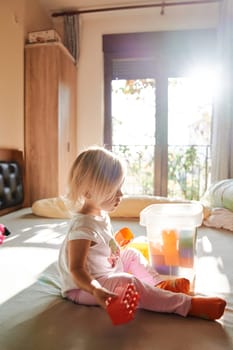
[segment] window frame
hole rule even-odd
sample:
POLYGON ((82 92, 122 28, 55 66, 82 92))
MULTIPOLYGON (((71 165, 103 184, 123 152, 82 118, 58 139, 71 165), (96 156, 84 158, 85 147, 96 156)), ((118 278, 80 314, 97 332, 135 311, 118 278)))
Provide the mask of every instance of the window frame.
POLYGON ((156 80, 156 99, 155 136, 154 173, 154 195, 167 196, 168 155, 168 77, 183 77, 193 66, 199 62, 206 63, 214 63, 215 59, 216 35, 216 30, 211 28, 209 29, 202 29, 179 31, 170 31, 117 34, 103 35, 104 71, 104 144, 108 149, 112 149, 112 132, 111 81, 116 78, 117 73, 119 79, 136 79, 151 78, 156 80), (143 59, 152 61, 150 76, 145 76, 144 71, 139 69, 136 77, 131 75, 135 73, 122 71, 114 72, 114 60, 124 60, 126 59, 133 59, 139 61, 143 59))

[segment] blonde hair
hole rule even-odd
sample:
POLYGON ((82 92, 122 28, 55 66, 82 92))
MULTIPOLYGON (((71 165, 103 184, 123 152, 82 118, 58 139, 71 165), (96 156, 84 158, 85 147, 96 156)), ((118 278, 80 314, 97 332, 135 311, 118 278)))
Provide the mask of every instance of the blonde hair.
POLYGON ((98 204, 100 204, 107 200, 111 199, 123 182, 125 173, 125 166, 123 161, 111 152, 102 147, 96 147, 91 147, 80 153, 72 165, 69 176, 69 185, 68 198, 74 206, 78 201, 81 205, 88 196, 98 204))

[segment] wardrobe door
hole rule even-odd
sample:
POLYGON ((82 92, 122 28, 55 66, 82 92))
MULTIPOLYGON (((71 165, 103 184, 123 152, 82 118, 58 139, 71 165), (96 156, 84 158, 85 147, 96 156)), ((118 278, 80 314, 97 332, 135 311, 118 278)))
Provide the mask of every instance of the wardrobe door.
POLYGON ((66 192, 67 186, 68 176, 71 165, 76 155, 76 109, 76 98, 77 100, 76 91, 76 83, 77 85, 76 76, 77 76, 76 67, 73 62, 71 58, 61 50, 59 53, 60 64, 59 79, 59 106, 58 110, 59 116, 59 193, 63 194, 66 192))
POLYGON ((58 139, 58 123, 57 119, 58 107, 58 82, 57 65, 56 48, 52 46, 42 45, 30 46, 26 47, 25 62, 25 150, 27 194, 26 195, 28 199, 28 205, 31 205, 35 200, 52 196, 57 194, 57 189, 58 159, 57 155, 58 139))
POLYGON ((41 44, 27 45, 25 56, 25 150, 26 172, 26 189, 27 205, 31 205, 36 200, 44 198, 55 197, 66 193, 67 176, 71 163, 74 158, 76 150, 76 67, 71 56, 61 44, 53 43, 49 44, 41 44))

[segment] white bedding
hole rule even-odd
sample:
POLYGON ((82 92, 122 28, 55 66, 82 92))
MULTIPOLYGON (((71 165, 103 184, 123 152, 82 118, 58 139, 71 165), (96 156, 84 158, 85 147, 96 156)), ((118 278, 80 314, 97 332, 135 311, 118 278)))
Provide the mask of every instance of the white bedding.
POLYGON ((227 230, 233 231, 233 211, 223 208, 213 208, 210 215, 205 219, 203 223, 205 226, 217 228, 223 228, 227 230))
MULTIPOLYGON (((198 238, 197 242, 198 256, 196 268, 196 292, 203 294, 223 296, 227 301, 227 308, 225 314, 220 320, 213 322, 190 317, 186 318, 174 315, 154 313, 141 310, 137 312, 135 320, 123 326, 112 326, 111 321, 105 311, 98 307, 90 307, 73 304, 60 298, 59 281, 56 265, 58 250, 68 226, 68 220, 43 218, 32 215, 31 209, 23 209, 5 216, 0 217, 0 222, 6 225, 12 233, 0 247, 1 286, 0 291, 0 350, 97 350, 101 349, 122 350, 208 350, 233 350, 233 278, 232 259, 233 236, 230 231, 212 229, 207 227, 198 228, 198 238)), ((138 225, 138 220, 116 219, 112 220, 115 230, 128 225, 136 236, 145 234, 145 228, 138 225)))

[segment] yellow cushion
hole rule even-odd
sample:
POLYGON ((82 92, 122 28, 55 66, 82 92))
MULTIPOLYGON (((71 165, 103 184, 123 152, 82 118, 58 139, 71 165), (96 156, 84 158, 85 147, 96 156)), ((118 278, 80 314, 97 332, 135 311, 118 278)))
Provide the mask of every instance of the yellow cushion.
POLYGON ((170 199, 166 197, 155 196, 143 195, 139 195, 137 196, 125 196, 122 200, 118 207, 112 212, 110 214, 111 217, 128 217, 135 218, 139 217, 141 211, 149 205, 159 203, 157 204, 166 203, 178 203, 189 202, 189 201, 174 199, 170 199))
POLYGON ((32 205, 32 213, 38 216, 54 218, 70 218, 72 217, 72 213, 69 207, 69 204, 65 197, 55 197, 53 198, 42 199, 35 201, 32 205))
MULTIPOLYGON (((140 195, 138 196, 125 196, 116 210, 110 213, 110 217, 115 218, 120 217, 125 218, 137 218, 140 216, 140 212, 149 205, 159 203, 157 204, 166 203, 176 203, 191 202, 189 201, 174 199, 170 199, 166 197, 154 196, 140 195)), ((63 218, 67 219, 72 217, 72 213, 71 208, 69 202, 65 196, 60 197, 48 198, 35 201, 32 206, 32 211, 35 215, 44 217, 57 218, 63 218)), ((204 207, 204 219, 210 215, 209 209, 204 207)), ((76 209, 78 210, 78 206, 76 209)))
POLYGON ((133 241, 131 242, 126 246, 129 247, 134 248, 140 251, 149 262, 149 247, 147 242, 140 242, 136 241, 136 242, 133 241))

